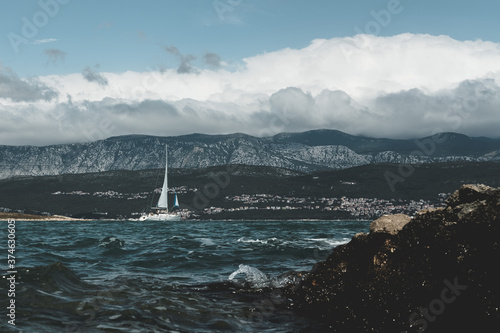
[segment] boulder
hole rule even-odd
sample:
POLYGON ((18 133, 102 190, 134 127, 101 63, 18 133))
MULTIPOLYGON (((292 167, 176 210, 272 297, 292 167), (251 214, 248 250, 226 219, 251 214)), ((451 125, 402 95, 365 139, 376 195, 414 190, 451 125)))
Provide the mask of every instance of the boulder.
POLYGON ((397 234, 411 219, 411 217, 407 215, 403 214, 396 214, 394 215, 385 215, 376 220, 371 223, 370 228, 370 233, 385 233, 393 235, 397 234))
POLYGON ((462 204, 471 203, 471 202, 483 200, 491 194, 494 189, 488 186, 481 184, 467 184, 469 185, 464 185, 458 190, 453 193, 446 201, 447 205, 453 208, 462 204))

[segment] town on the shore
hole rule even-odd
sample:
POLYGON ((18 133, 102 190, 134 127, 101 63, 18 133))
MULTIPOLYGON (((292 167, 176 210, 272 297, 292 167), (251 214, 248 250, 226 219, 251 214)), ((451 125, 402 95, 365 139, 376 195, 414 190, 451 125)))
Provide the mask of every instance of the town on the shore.
MULTIPOLYGON (((413 200, 370 198, 353 198, 344 196, 340 197, 318 197, 308 196, 304 197, 289 195, 281 195, 261 193, 255 194, 243 194, 226 196, 221 200, 217 200, 218 205, 208 205, 197 211, 181 206, 179 213, 186 218, 195 218, 200 216, 217 218, 217 215, 246 212, 250 213, 255 212, 263 213, 272 211, 274 216, 278 216, 280 211, 285 212, 313 211, 320 212, 324 215, 330 213, 334 216, 340 213, 347 217, 354 219, 374 219, 386 214, 404 213, 411 216, 420 210, 433 209, 444 206, 449 193, 440 193, 435 200, 413 200)), ((128 193, 121 193, 111 190, 91 193, 78 190, 68 192, 57 191, 50 194, 57 196, 88 196, 132 200, 146 200, 152 192, 128 193)), ((174 192, 181 196, 190 192, 196 193, 197 189, 184 186, 170 188, 169 192, 174 192)), ((143 212, 134 212, 131 217, 141 214, 143 212)), ((153 192, 159 194, 162 190, 158 188, 153 192)), ((0 211, 9 211, 9 209, 0 207, 0 211)), ((187 207, 192 207, 187 203, 187 207)))

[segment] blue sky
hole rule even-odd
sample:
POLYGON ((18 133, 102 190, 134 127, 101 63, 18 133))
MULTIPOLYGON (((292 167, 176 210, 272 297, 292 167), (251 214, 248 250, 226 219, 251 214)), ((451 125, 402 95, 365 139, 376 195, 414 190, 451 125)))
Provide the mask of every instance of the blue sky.
POLYGON ((0 0, 0 144, 40 144, 87 141, 123 134, 179 135, 196 132, 213 133, 244 132, 255 135, 272 135, 279 131, 299 131, 318 128, 334 128, 354 134, 403 138, 429 135, 439 130, 454 131, 472 135, 498 136, 497 81, 500 77, 500 2, 491 0, 474 1, 386 0, 204 0, 161 1, 117 0, 0 0), (477 106, 473 111, 464 108, 466 94, 471 94, 477 106), (34 128, 43 129, 45 134, 41 140, 34 128), (142 118, 150 121, 148 126, 140 126, 142 118))
MULTIPOLYGON (((175 46, 181 53, 194 55, 196 59, 192 63, 203 68, 203 55, 209 52, 219 55, 222 60, 232 64, 239 64, 242 58, 285 48, 304 48, 314 39, 352 36, 359 31, 388 36, 406 32, 439 35, 444 34, 459 40, 469 40, 480 39, 498 42, 500 1, 451 1, 400 0, 397 7, 401 12, 392 16, 389 25, 374 27, 366 24, 375 20, 371 13, 386 9, 391 1, 383 0, 356 1, 344 0, 315 1, 281 0, 185 0, 181 1, 93 0, 72 0, 65 4, 58 4, 57 14, 49 18, 48 23, 41 27, 30 41, 55 40, 50 42, 33 45, 19 44, 19 53, 15 51, 5 34, 12 32, 22 36, 23 16, 33 22, 33 16, 43 9, 37 0, 3 1, 0 17, 3 35, 0 46, 0 60, 4 66, 10 66, 22 77, 79 72, 87 66, 99 65, 99 69, 106 72, 141 71, 148 67, 175 67, 179 59, 164 51, 164 46, 175 46), (64 58, 50 61, 45 49, 56 49, 64 52, 64 58)), ((52 8, 51 1, 41 0, 52 8)))

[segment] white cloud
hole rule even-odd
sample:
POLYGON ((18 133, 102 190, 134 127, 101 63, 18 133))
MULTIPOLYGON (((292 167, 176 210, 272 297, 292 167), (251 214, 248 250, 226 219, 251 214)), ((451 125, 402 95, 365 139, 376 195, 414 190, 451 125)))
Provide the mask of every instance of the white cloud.
MULTIPOLYGON (((200 100, 215 99, 222 102, 231 102, 244 94, 270 94, 287 87, 297 87, 313 94, 318 94, 325 89, 344 91, 356 99, 375 96, 382 92, 388 93, 415 88, 433 92, 441 89, 450 88, 465 80, 486 77, 497 77, 500 72, 500 45, 492 42, 476 41, 461 42, 445 36, 403 34, 391 37, 380 37, 368 35, 358 35, 354 37, 313 40, 309 46, 302 49, 285 49, 243 59, 244 66, 235 71, 223 70, 195 70, 191 73, 170 69, 162 72, 146 69, 142 72, 108 73, 109 86, 104 90, 98 87, 86 91, 80 98, 91 100, 100 100, 104 95, 115 98, 120 98, 120 90, 129 98, 141 99, 137 92, 146 90, 148 96, 156 96, 162 99, 179 100, 185 98, 200 100)), ((73 95, 82 92, 78 84, 63 92, 73 95)), ((40 78, 49 85, 53 77, 40 78)), ((64 83, 65 77, 57 77, 58 82, 64 83)), ((73 81, 70 75, 66 80, 73 81)))
MULTIPOLYGON (((158 135, 175 135, 195 132, 212 133, 243 132, 258 135, 270 135, 282 131, 299 131, 317 128, 333 128, 356 134, 404 138, 429 135, 438 130, 460 132, 471 135, 498 136, 500 100, 500 89, 495 79, 500 79, 500 44, 482 41, 458 41, 446 36, 404 34, 391 37, 360 35, 352 37, 314 40, 304 49, 284 49, 243 59, 244 65, 234 71, 224 69, 181 71, 174 69, 159 71, 145 68, 144 72, 98 73, 108 84, 95 84, 77 73, 64 76, 55 75, 38 78, 40 84, 56 92, 58 96, 48 104, 47 100, 35 101, 27 108, 25 104, 9 104, 9 113, 18 116, 18 127, 32 123, 29 112, 38 112, 39 122, 50 128, 54 119, 58 119, 58 135, 32 142, 36 144, 71 141, 85 141, 113 135, 139 133, 158 135)), ((2 132, 0 143, 27 142, 23 134, 10 134, 8 138, 2 132)), ((0 98, 0 113, 8 111, 1 106, 9 101, 0 98)))
POLYGON ((58 40, 54 38, 45 38, 47 39, 42 39, 33 41, 32 43, 36 45, 41 44, 55 42, 58 40))

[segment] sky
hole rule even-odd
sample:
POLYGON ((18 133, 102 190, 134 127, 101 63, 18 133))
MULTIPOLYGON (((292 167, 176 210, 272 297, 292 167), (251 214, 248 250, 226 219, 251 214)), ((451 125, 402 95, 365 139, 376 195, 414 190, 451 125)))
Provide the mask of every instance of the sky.
POLYGON ((457 132, 472 136, 500 137, 500 19, 500 2, 491 0, 470 1, 444 0, 176 0, 22 0, 0 0, 0 145, 43 145, 93 141, 119 135, 138 134, 169 136, 197 133, 224 134, 240 132, 263 137, 283 132, 296 132, 317 129, 336 129, 355 135, 408 139, 422 137, 441 132, 457 132))

